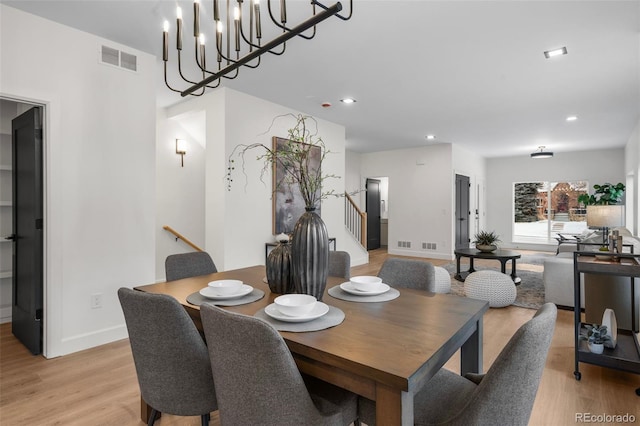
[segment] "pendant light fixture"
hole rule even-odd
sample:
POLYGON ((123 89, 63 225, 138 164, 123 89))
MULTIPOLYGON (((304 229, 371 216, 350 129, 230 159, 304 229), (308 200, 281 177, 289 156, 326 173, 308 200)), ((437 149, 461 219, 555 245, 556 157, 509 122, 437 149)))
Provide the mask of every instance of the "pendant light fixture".
POLYGON ((311 0, 311 16, 295 27, 290 27, 287 21, 287 0, 266 0, 266 13, 270 17, 262 23, 260 0, 213 0, 213 30, 216 39, 211 43, 215 48, 214 55, 217 66, 208 70, 205 52, 205 35, 200 29, 200 0, 193 0, 193 37, 195 49, 195 62, 202 76, 195 79, 185 77, 181 59, 183 36, 182 8, 178 7, 176 13, 176 27, 175 32, 178 75, 190 86, 183 90, 172 87, 167 78, 167 67, 169 59, 169 22, 165 20, 163 31, 163 47, 164 77, 165 83, 170 90, 180 93, 183 97, 188 95, 202 96, 207 88, 215 88, 219 86, 222 78, 233 79, 237 77, 240 67, 258 68, 261 55, 267 52, 274 55, 283 55, 287 41, 296 36, 311 40, 316 34, 315 25, 333 16, 346 21, 352 17, 353 0, 349 0, 349 15, 341 15, 342 5, 339 1, 331 6, 326 6, 316 0, 311 0), (263 42, 263 33, 278 34, 271 41, 263 42), (280 3, 276 8, 272 3, 280 3))
POLYGON ((553 152, 549 151, 544 151, 545 147, 546 146, 539 146, 539 151, 534 152, 530 154, 531 158, 538 159, 548 158, 552 158, 554 154, 553 152))

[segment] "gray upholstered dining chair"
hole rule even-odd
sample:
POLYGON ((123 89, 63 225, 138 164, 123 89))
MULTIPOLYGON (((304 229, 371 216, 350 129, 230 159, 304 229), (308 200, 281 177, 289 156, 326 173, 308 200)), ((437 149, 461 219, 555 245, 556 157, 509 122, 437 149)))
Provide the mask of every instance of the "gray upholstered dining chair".
POLYGON ((165 263, 166 280, 169 281, 177 280, 196 276, 205 275, 217 272, 217 269, 212 259, 208 253, 204 252, 192 252, 188 253, 170 255, 166 258, 165 263))
POLYGON ((124 314, 142 398, 152 409, 148 424, 153 426, 158 412, 181 416, 201 416, 202 426, 208 425, 211 412, 218 409, 210 362, 206 346, 191 318, 177 300, 169 296, 147 293, 120 287, 118 294, 124 314))
POLYGON ((288 348, 279 333, 272 326, 259 319, 227 311, 206 303, 201 306, 201 317, 208 346, 214 380, 218 398, 220 420, 222 425, 274 425, 283 426, 316 425, 320 426, 347 425, 357 419, 357 395, 317 380, 303 379, 288 348))
POLYGON ((329 251, 329 276, 342 277, 346 279, 350 279, 350 256, 348 252, 344 251, 329 251))
POLYGON ((382 281, 390 286, 430 291, 435 293, 436 287, 436 280, 435 269, 433 265, 426 261, 396 258, 387 258, 384 262, 378 274, 382 281))
MULTIPOLYGON (((469 374, 464 377, 442 368, 414 397, 414 413, 416 425, 438 424, 443 425, 494 425, 527 426, 554 331, 557 313, 557 309, 554 303, 546 303, 537 312, 534 317, 518 329, 501 352, 485 375, 469 374)), ((362 397, 359 402, 359 414, 363 422, 370 426, 375 425, 375 403, 362 397)))

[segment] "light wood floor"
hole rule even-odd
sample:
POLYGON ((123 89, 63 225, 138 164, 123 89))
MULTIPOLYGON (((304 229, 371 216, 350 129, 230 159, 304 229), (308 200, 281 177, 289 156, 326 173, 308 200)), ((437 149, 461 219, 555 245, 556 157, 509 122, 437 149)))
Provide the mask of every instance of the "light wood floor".
MULTIPOLYGON (((139 392, 128 339, 51 360, 32 355, 12 336, 9 323, 0 326, 0 426, 27 425, 143 425, 139 418, 139 392)), ((627 413, 634 415, 636 423, 640 423, 640 399, 634 392, 640 385, 640 376, 581 363, 582 380, 578 383, 573 376, 574 365, 573 344, 573 312, 560 310, 556 330, 531 417, 530 425, 575 425, 576 413, 623 415, 627 413)), ((484 317, 484 370, 488 369, 499 352, 519 326, 532 317, 535 311, 512 306, 506 308, 489 310, 484 317)), ((353 268, 353 275, 376 274, 387 255, 384 250, 370 252, 370 263, 353 268)), ((156 425, 199 425, 199 417, 184 418, 165 415, 156 425)), ((455 355, 445 366, 452 371, 459 371, 459 356, 455 355)), ((219 425, 218 419, 214 413, 211 425, 219 425)), ((432 259, 432 263, 440 265, 448 262, 432 259)))

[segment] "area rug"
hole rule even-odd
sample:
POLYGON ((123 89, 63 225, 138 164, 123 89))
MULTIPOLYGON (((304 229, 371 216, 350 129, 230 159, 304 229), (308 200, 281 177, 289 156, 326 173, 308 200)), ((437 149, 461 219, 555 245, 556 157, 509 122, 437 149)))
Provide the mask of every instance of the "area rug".
MULTIPOLYGON (((517 293, 516 300, 512 305, 532 309, 539 309, 544 303, 544 287, 542 277, 542 265, 536 263, 532 264, 516 262, 517 274, 521 279, 520 285, 516 286, 517 293)), ((456 271, 456 263, 450 263, 442 266, 450 273, 451 279, 451 293, 457 295, 464 296, 464 283, 457 280, 453 277, 456 271)), ((500 271, 498 262, 496 268, 483 266, 474 266, 475 270, 491 270, 500 271)), ((468 263, 461 263, 461 271, 466 271, 468 268, 468 263)), ((510 273, 511 267, 510 262, 507 266, 507 272, 510 273)))

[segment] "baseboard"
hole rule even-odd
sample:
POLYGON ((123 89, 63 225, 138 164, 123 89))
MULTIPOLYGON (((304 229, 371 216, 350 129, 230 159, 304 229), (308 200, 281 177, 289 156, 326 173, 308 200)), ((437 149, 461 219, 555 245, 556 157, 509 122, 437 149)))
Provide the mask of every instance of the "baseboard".
POLYGON ((454 258, 450 253, 446 253, 430 251, 416 250, 411 250, 392 248, 394 249, 388 249, 389 254, 405 256, 415 257, 436 259, 447 260, 453 260, 454 258))
POLYGON ((12 321, 12 308, 13 307, 9 306, 8 307, 4 307, 0 308, 0 324, 2 324, 7 323, 12 321))
POLYGON ((123 322, 123 324, 94 331, 90 333, 86 333, 70 337, 64 338, 59 342, 50 342, 48 354, 47 358, 51 358, 65 355, 120 340, 128 337, 126 326, 123 322))

